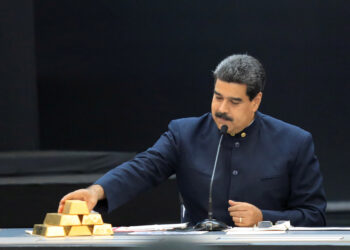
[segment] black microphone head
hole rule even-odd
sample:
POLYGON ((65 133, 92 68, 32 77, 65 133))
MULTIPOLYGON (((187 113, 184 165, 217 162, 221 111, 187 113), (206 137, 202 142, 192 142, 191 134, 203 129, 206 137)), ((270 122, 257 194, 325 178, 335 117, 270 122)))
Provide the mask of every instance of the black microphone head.
POLYGON ((228 127, 227 125, 223 125, 220 130, 220 133, 223 134, 227 133, 228 127))

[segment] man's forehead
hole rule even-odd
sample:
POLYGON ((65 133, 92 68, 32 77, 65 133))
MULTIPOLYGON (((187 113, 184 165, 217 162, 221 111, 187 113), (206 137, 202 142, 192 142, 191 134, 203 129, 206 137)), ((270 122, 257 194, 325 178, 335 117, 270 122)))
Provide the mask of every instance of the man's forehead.
POLYGON ((226 82, 219 80, 217 80, 215 85, 214 92, 215 94, 223 96, 229 98, 243 98, 247 97, 248 99, 247 92, 247 86, 246 84, 236 83, 226 82))

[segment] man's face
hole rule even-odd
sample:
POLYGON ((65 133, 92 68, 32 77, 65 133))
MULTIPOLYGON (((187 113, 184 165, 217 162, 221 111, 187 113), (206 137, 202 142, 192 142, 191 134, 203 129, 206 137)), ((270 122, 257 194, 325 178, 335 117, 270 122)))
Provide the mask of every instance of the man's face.
POLYGON ((246 84, 230 83, 217 79, 215 86, 211 107, 212 116, 215 122, 219 129, 224 125, 228 125, 228 133, 235 134, 241 131, 245 128, 251 123, 254 118, 255 111, 257 111, 261 101, 262 93, 258 93, 254 99, 250 101, 246 93, 247 89, 246 84))

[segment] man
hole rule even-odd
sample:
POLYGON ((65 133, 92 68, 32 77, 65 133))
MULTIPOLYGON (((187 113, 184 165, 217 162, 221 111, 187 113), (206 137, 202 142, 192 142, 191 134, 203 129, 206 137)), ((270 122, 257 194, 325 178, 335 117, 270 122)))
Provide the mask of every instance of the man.
POLYGON ((176 172, 179 191, 183 198, 186 211, 184 220, 194 224, 207 218, 209 185, 220 135, 220 129, 224 124, 229 128, 223 138, 213 186, 213 217, 229 225, 242 226, 252 226, 263 220, 275 221, 280 220, 290 220, 293 226, 325 226, 325 211, 326 203, 318 161, 314 153, 314 148, 311 135, 302 129, 263 114, 257 111, 261 102, 265 83, 265 72, 259 61, 249 55, 233 55, 223 60, 214 71, 215 83, 211 112, 200 117, 175 120, 169 123, 169 128, 151 148, 125 163, 110 171, 90 187, 73 192, 63 197, 58 210, 62 211, 64 203, 67 199, 79 199, 86 200, 91 210, 99 200, 107 198, 109 211, 113 210, 134 197, 141 192, 160 183, 176 172))

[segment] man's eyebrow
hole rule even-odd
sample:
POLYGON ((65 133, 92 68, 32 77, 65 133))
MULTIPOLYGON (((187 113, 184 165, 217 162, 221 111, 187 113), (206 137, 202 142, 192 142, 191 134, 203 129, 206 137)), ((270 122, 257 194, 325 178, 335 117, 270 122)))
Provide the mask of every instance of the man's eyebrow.
MULTIPOLYGON (((237 102, 242 102, 242 99, 237 97, 228 97, 229 100, 237 102)), ((221 94, 215 90, 214 89, 214 94, 221 96, 223 95, 221 94)))
POLYGON ((215 90, 214 89, 214 93, 217 95, 220 95, 221 97, 221 94, 215 90))
POLYGON ((241 98, 233 97, 229 97, 229 98, 231 101, 242 102, 242 99, 241 98))

